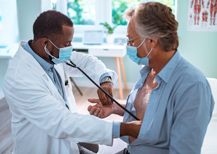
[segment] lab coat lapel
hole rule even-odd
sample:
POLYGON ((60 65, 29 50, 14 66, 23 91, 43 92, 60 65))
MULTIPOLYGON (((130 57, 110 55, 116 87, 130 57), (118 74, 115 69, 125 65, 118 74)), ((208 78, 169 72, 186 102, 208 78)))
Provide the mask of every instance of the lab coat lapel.
MULTIPOLYGON (((62 97, 59 93, 57 89, 54 84, 50 78, 41 66, 34 57, 25 50, 24 50, 22 46, 27 42, 21 41, 20 44, 19 48, 16 54, 18 54, 25 62, 26 60, 27 65, 32 68, 32 70, 36 71, 39 75, 40 77, 41 75, 43 79, 47 81, 45 82, 48 86, 48 87, 52 93, 56 94, 54 96, 54 97, 58 96, 58 99, 61 100, 62 104, 65 105, 64 99, 62 97)), ((63 77, 60 74, 61 78, 63 77)))
POLYGON ((60 76, 62 81, 61 81, 62 83, 64 94, 66 97, 68 105, 69 108, 72 113, 78 112, 77 109, 77 107, 75 99, 72 91, 72 87, 68 74, 64 73, 66 72, 65 69, 64 65, 66 64, 57 64, 59 65, 55 65, 55 69, 56 69, 60 76), (66 85, 65 86, 65 81, 68 80, 68 84, 66 85))
POLYGON ((58 65, 54 65, 54 67, 59 75, 60 75, 61 81, 63 92, 63 93, 66 97, 67 99, 65 88, 65 80, 68 80, 66 79, 65 79, 65 75, 63 69, 63 64, 56 64, 58 65))
POLYGON ((65 88, 64 89, 65 84, 65 80, 63 68, 62 64, 56 64, 58 65, 54 65, 54 67, 59 75, 60 75, 61 81, 61 83, 64 90, 65 88))
POLYGON ((63 91, 67 101, 68 105, 69 108, 71 112, 77 112, 77 108, 73 94, 71 92, 71 95, 67 93, 70 93, 68 92, 67 91, 67 86, 70 90, 71 88, 71 86, 69 81, 69 77, 66 77, 68 76, 64 73, 63 64, 59 64, 55 65, 55 68, 56 70, 59 74, 61 78, 62 88, 63 86, 63 91), (65 86, 65 82, 67 79, 69 83, 66 85, 65 86))

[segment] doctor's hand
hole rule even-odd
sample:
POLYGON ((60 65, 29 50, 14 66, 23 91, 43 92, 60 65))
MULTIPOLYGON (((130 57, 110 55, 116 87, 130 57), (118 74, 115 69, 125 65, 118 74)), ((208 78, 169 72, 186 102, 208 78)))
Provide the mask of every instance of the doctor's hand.
MULTIPOLYGON (((98 88, 97 92, 99 99, 101 102, 103 106, 112 106, 113 102, 110 98, 99 89, 98 88)), ((113 97, 112 88, 113 90, 113 84, 109 82, 105 82, 107 83, 103 83, 101 86, 101 88, 105 90, 107 93, 113 97)))
POLYGON ((93 105, 88 106, 88 110, 90 114, 96 116, 100 118, 105 118, 107 117, 113 113, 114 113, 115 108, 115 104, 114 103, 110 106, 103 106, 99 99, 89 99, 87 100, 91 103, 95 103, 95 105, 91 106, 93 105))
POLYGON ((142 123, 142 121, 131 121, 133 122, 121 123, 120 130, 120 136, 129 136, 135 138, 137 138, 139 134, 142 123))

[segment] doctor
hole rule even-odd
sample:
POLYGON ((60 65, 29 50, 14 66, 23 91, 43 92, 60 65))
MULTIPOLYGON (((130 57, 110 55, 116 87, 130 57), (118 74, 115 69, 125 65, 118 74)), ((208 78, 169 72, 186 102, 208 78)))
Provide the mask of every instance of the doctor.
MULTIPOLYGON (((138 134, 141 125, 140 121, 127 123, 111 122, 102 120, 96 117, 89 115, 81 115, 77 113, 76 103, 72 91, 70 82, 66 83, 70 76, 81 76, 82 74, 76 69, 62 63, 58 59, 65 61, 71 59, 76 65, 82 69, 92 78, 97 82, 101 81, 101 86, 111 94, 113 86, 111 82, 116 80, 117 77, 114 71, 108 71, 103 63, 93 56, 75 52, 72 52, 72 42, 74 31, 72 22, 68 17, 57 11, 48 11, 40 14, 34 23, 33 27, 34 39, 27 42, 21 41, 17 52, 10 64, 7 71, 3 85, 3 90, 12 115, 11 127, 14 144, 13 154, 18 154, 65 154, 94 153, 77 144, 79 142, 94 143, 101 144, 112 145, 112 139, 118 137, 125 135, 129 135, 136 138, 138 134), (110 79, 104 79, 108 77, 110 79)), ((101 98, 108 99, 103 96, 101 98)))

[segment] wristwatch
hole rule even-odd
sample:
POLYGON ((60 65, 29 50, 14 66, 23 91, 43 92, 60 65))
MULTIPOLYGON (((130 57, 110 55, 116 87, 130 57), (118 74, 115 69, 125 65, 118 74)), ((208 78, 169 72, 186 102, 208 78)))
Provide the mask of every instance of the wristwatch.
POLYGON ((100 82, 100 86, 104 83, 108 83, 108 82, 113 84, 113 82, 111 78, 107 76, 103 78, 100 82))

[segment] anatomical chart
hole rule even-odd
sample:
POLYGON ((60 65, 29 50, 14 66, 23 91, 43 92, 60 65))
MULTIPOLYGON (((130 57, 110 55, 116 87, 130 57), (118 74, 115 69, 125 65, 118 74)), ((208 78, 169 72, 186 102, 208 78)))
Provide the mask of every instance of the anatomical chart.
POLYGON ((188 19, 187 27, 188 31, 217 31, 217 0, 189 0, 188 19))

